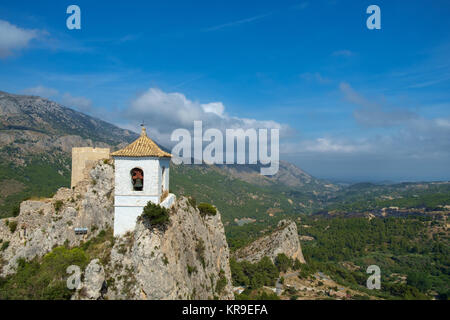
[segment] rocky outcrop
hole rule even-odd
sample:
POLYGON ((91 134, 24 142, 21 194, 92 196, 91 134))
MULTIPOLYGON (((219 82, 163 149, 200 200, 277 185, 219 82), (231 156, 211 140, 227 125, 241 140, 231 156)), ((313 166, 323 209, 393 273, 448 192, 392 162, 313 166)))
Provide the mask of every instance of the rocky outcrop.
POLYGON ((237 261, 245 260, 253 263, 257 262, 267 255, 273 262, 274 262, 278 254, 283 253, 287 256, 293 259, 298 259, 301 263, 305 263, 300 244, 297 227, 295 222, 287 220, 283 220, 278 223, 278 228, 269 235, 263 237, 256 240, 247 246, 236 251, 234 255, 237 261))
POLYGON ((0 273, 0 277, 13 273, 16 268, 18 259, 23 258, 27 260, 42 256, 52 250, 53 247, 65 244, 69 246, 77 246, 82 242, 94 237, 103 229, 113 228, 113 218, 114 178, 112 165, 100 161, 88 170, 88 177, 73 189, 60 188, 53 198, 38 200, 30 200, 22 202, 20 206, 20 213, 17 217, 0 220, 0 238, 3 244, 8 243, 0 254, 4 265, 0 273), (87 228, 87 234, 75 235, 75 228, 87 228))
MULTIPOLYGON (((170 209, 170 223, 163 229, 155 228, 144 219, 138 220, 135 230, 101 247, 109 252, 101 252, 101 256, 91 256, 92 260, 83 272, 83 280, 79 289, 74 292, 72 299, 212 299, 216 297, 220 299, 233 299, 229 261, 229 250, 220 213, 204 216, 184 198, 179 198, 170 209)), ((20 258, 27 260, 42 257, 56 246, 65 245, 69 247, 75 247, 98 235, 103 230, 111 229, 113 225, 114 174, 113 165, 105 161, 100 161, 86 169, 86 177, 74 189, 60 188, 53 198, 22 202, 19 216, 0 220, 0 257, 1 277, 14 273, 20 258), (75 234, 75 228, 87 228, 87 234, 75 234)))
POLYGON ((144 221, 138 221, 135 231, 127 234, 117 239, 111 252, 110 263, 105 268, 110 284, 107 295, 108 299, 212 299, 216 297, 220 299, 233 299, 229 261, 229 251, 219 211, 215 216, 202 216, 197 208, 192 207, 186 198, 179 198, 170 211, 170 225, 164 230, 155 229, 148 223, 144 221))
POLYGON ((84 275, 84 279, 80 287, 71 299, 76 300, 98 300, 102 298, 106 291, 107 287, 105 277, 105 272, 103 267, 100 263, 99 259, 93 259, 88 265, 85 270, 84 275))

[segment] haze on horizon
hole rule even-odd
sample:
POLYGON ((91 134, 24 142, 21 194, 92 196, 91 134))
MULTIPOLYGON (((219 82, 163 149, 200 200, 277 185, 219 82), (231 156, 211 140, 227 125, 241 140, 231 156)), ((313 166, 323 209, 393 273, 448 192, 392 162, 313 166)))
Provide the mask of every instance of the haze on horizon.
POLYGON ((90 2, 83 0, 76 3, 82 11, 82 30, 68 30, 65 23, 67 3, 17 1, 0 4, 0 90, 12 93, 38 95, 139 133, 139 124, 145 120, 150 135, 164 145, 171 146, 170 135, 175 128, 193 129, 193 120, 202 120, 205 126, 221 129, 237 127, 248 128, 280 128, 280 159, 292 162, 314 176, 339 181, 435 181, 450 180, 450 23, 450 4, 444 0, 404 2, 380 1, 375 2, 381 9, 381 30, 368 30, 366 9, 373 1, 328 0, 243 3, 238 1, 183 3, 137 2, 109 3, 105 1, 90 2))

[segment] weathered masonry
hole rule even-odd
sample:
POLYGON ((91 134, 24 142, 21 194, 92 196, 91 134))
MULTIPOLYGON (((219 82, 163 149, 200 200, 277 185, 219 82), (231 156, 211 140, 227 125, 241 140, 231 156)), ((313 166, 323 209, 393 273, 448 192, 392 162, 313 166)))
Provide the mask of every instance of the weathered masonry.
POLYGON ((72 160, 71 183, 71 188, 75 187, 80 181, 84 180, 84 170, 98 161, 102 159, 110 159, 110 149, 108 148, 77 147, 72 149, 72 160))

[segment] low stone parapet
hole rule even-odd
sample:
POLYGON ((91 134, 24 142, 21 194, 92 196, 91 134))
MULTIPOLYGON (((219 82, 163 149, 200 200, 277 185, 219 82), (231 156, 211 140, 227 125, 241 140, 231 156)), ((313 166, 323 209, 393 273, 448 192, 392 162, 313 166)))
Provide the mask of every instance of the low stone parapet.
POLYGON ((174 194, 170 193, 169 193, 167 197, 160 203, 160 206, 164 207, 168 209, 174 204, 176 200, 176 196, 174 194))

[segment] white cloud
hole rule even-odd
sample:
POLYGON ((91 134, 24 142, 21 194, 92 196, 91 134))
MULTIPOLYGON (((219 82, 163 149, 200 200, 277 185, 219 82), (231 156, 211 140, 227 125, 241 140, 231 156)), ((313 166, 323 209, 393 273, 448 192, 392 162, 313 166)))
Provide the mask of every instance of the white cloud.
POLYGON ((309 3, 307 2, 302 2, 298 4, 297 4, 292 7, 293 9, 302 10, 308 7, 309 3))
POLYGON ((309 143, 307 144, 305 149, 306 151, 321 152, 354 152, 356 149, 356 147, 352 145, 348 145, 333 141, 329 139, 325 138, 317 138, 313 143, 309 143))
POLYGON ((128 34, 118 39, 120 40, 115 40, 115 43, 120 44, 127 42, 134 41, 140 38, 141 35, 139 34, 128 34))
POLYGON ((120 124, 123 126, 132 127, 132 121, 136 129, 143 120, 147 123, 150 134, 162 143, 168 146, 173 144, 170 140, 170 136, 173 130, 180 128, 192 130, 194 121, 199 120, 203 121, 203 128, 216 128, 224 132, 225 129, 240 128, 244 129, 253 128, 276 128, 280 129, 280 136, 291 134, 292 130, 289 126, 270 120, 262 120, 234 117, 227 115, 225 105, 221 102, 202 103, 188 99, 184 94, 176 92, 168 93, 156 88, 150 88, 131 102, 130 106, 123 111, 122 118, 127 119, 128 123, 120 124))
POLYGON ((315 81, 321 84, 326 84, 331 82, 331 80, 323 76, 319 73, 318 72, 312 73, 307 72, 300 75, 301 78, 307 81, 315 81))
POLYGON ((38 30, 26 29, 21 28, 14 25, 4 20, 0 20, 0 58, 5 58, 12 55, 16 52, 27 47, 31 40, 38 38, 42 32, 38 30))
POLYGON ((345 82, 341 82, 339 87, 341 91, 345 94, 345 98, 349 101, 356 104, 361 105, 365 107, 372 107, 373 105, 363 97, 356 92, 349 84, 345 82))
POLYGON ((354 140, 341 138, 325 137, 320 137, 314 139, 304 140, 292 143, 286 143, 282 145, 281 152, 287 154, 298 154, 302 153, 319 154, 328 154, 327 157, 337 153, 344 154, 349 154, 364 153, 372 151, 373 146, 371 145, 370 141, 364 139, 358 140, 354 140))
POLYGON ((47 98, 53 97, 58 95, 59 94, 58 90, 52 88, 48 88, 41 85, 37 85, 39 86, 29 88, 22 90, 22 93, 28 95, 34 95, 47 98))
POLYGON ((349 57, 354 55, 354 53, 352 51, 348 50, 337 50, 332 53, 333 56, 338 56, 349 57))
POLYGON ((446 119, 439 118, 434 121, 436 121, 436 125, 439 127, 447 128, 450 129, 450 120, 446 119))
POLYGON ((239 20, 226 23, 219 25, 213 26, 206 29, 203 31, 214 31, 229 27, 233 27, 236 26, 253 22, 264 18, 272 14, 271 12, 268 13, 259 15, 239 20))
POLYGON ((353 51, 349 50, 336 50, 330 55, 337 57, 350 57, 355 55, 355 53, 353 51))
MULTIPOLYGON (((379 102, 372 98, 367 98, 360 94, 347 83, 340 83, 340 89, 346 100, 358 105, 353 114, 356 122, 363 125, 358 131, 357 135, 344 134, 325 135, 282 144, 281 153, 291 156, 304 157, 318 161, 325 161, 322 159, 338 159, 346 163, 357 163, 358 159, 371 162, 375 159, 382 159, 383 163, 396 163, 403 162, 410 165, 412 159, 425 159, 424 163, 436 163, 450 158, 450 117, 427 118, 406 109, 391 108, 386 101, 379 102)), ((359 167, 364 167, 364 163, 359 163, 359 167)))
POLYGON ((356 121, 363 126, 372 127, 390 127, 404 124, 414 119, 418 118, 418 115, 406 109, 394 108, 390 108, 390 110, 385 106, 373 100, 374 99, 369 100, 364 97, 355 91, 348 83, 342 82, 340 85, 340 89, 346 100, 358 106, 358 108, 354 110, 353 114, 356 121))
POLYGON ((82 112, 83 112, 87 113, 92 111, 92 102, 90 99, 80 96, 73 96, 69 93, 64 93, 61 98, 60 100, 63 105, 74 108, 82 112))
POLYGON ((376 128, 384 128, 389 127, 393 128, 385 133, 380 133, 367 141, 372 145, 372 149, 381 154, 394 154, 418 158, 426 156, 432 156, 438 158, 442 156, 448 156, 450 153, 450 120, 445 118, 436 118, 428 119, 404 108, 397 108, 389 107, 386 102, 379 103, 374 99, 367 99, 358 93, 347 83, 340 83, 340 89, 347 100, 357 105, 358 107, 353 114, 356 121, 365 127, 376 128))
POLYGON ((202 105, 203 111, 213 113, 221 117, 223 117, 225 108, 222 102, 212 102, 212 103, 204 104, 202 105))

